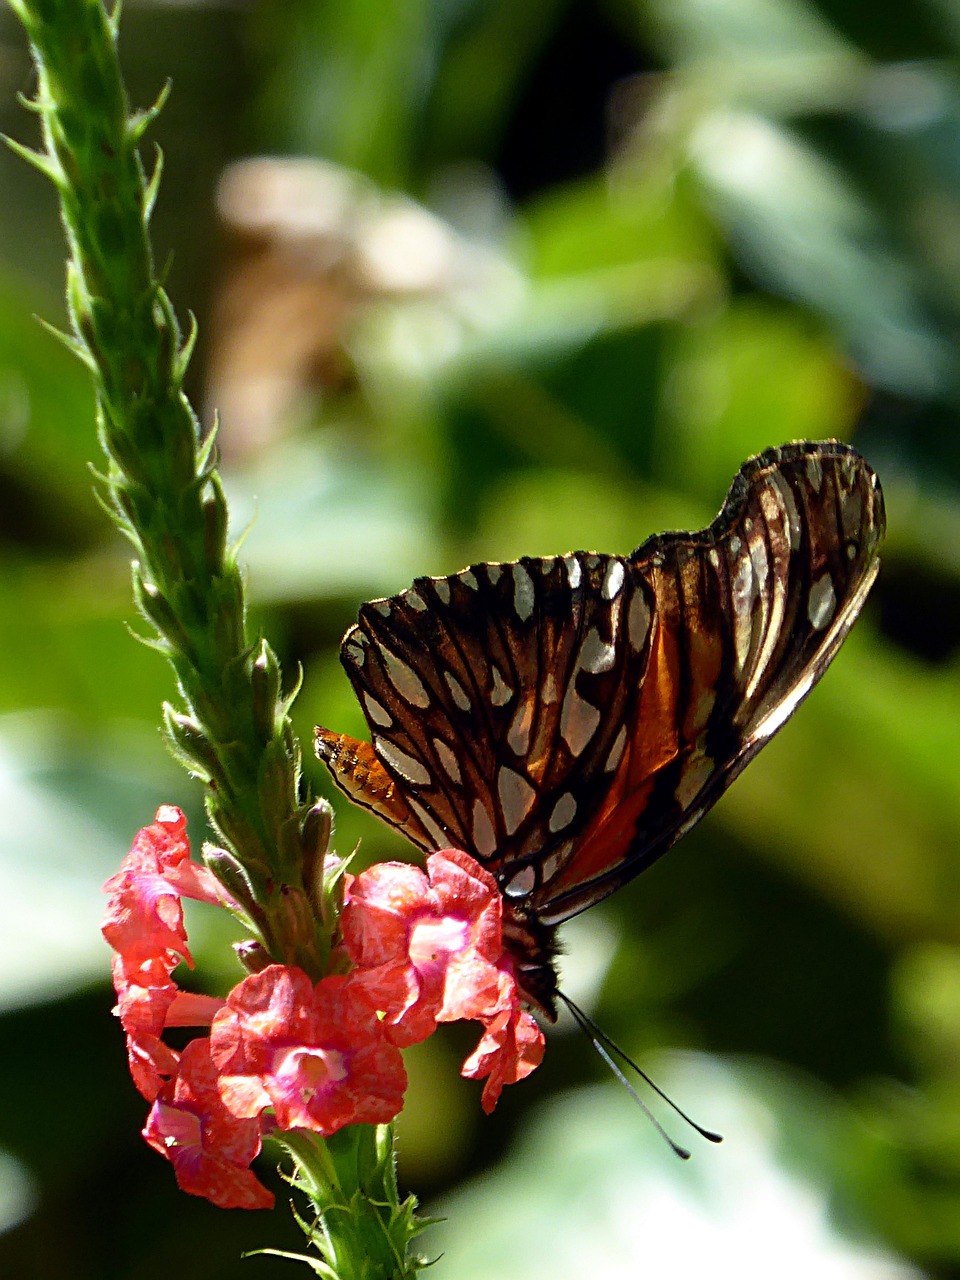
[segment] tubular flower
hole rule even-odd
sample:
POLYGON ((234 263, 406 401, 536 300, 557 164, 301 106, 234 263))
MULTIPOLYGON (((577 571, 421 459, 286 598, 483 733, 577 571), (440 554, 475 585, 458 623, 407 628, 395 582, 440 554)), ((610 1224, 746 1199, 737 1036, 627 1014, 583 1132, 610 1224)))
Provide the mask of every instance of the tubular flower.
POLYGON ((164 1027, 176 1025, 208 1025, 222 1001, 180 992, 170 975, 181 959, 192 965, 184 926, 181 896, 190 896, 209 902, 225 902, 225 893, 207 870, 191 862, 184 814, 172 806, 160 806, 154 824, 140 831, 119 872, 103 886, 110 897, 101 927, 105 938, 117 953, 112 962, 113 983, 119 999, 114 1010, 126 1033, 129 1065, 135 1085, 148 1101, 153 1101, 162 1085, 176 1073, 179 1056, 159 1039, 164 1027))
POLYGON ((177 807, 166 805, 158 809, 154 823, 140 830, 118 873, 103 885, 110 900, 101 925, 105 940, 130 964, 162 957, 168 959, 171 972, 180 956, 192 965, 185 932, 181 899, 187 897, 208 903, 236 907, 234 901, 207 869, 191 861, 184 814, 177 807))
POLYGON ((172 1163, 178 1185, 186 1192, 201 1196, 222 1208, 272 1208, 275 1199, 248 1167, 261 1147, 260 1126, 256 1120, 236 1118, 224 1105, 220 1097, 217 1072, 210 1057, 209 1040, 203 1036, 189 1043, 182 1053, 176 1080, 164 1085, 152 1107, 143 1134, 149 1144, 172 1163))
POLYGON ((522 1008, 515 979, 504 970, 501 974, 500 994, 495 1006, 482 1017, 484 1033, 475 1051, 464 1064, 461 1073, 466 1079, 486 1079, 480 1104, 488 1115, 494 1110, 504 1085, 518 1082, 530 1074, 542 1061, 545 1045, 543 1033, 531 1014, 522 1008))
POLYGON ((341 924, 345 947, 356 968, 356 977, 363 996, 380 1012, 394 1042, 405 1047, 428 1037, 437 1022, 479 1017, 499 999, 500 975, 497 965, 502 953, 500 897, 494 879, 466 854, 456 849, 429 855, 426 874, 418 868, 402 863, 377 864, 348 881, 341 924))
POLYGON ((215 1018, 211 1029, 211 1055, 220 1075, 220 1093, 226 1107, 237 1117, 252 1118, 272 1106, 279 1129, 306 1128, 325 1136, 353 1123, 387 1123, 400 1111, 407 1080, 399 1050, 391 1043, 380 1020, 359 998, 350 977, 330 976, 313 985, 302 969, 274 964, 237 985, 215 1018))
POLYGON ((153 1102, 163 1083, 176 1073, 179 1058, 176 1052, 163 1043, 160 1037, 169 1011, 179 993, 164 962, 158 959, 146 961, 141 965, 128 965, 120 955, 113 957, 112 967, 114 987, 119 998, 113 1012, 119 1017, 126 1036, 129 1069, 136 1087, 147 1100, 153 1102))
POLYGON ((505 1084, 518 1082, 538 1066, 544 1054, 544 1037, 534 1018, 522 1008, 520 995, 502 945, 501 900, 494 878, 463 851, 447 850, 427 857, 427 873, 403 863, 377 864, 348 883, 342 921, 345 949, 356 967, 352 976, 367 1000, 383 1015, 389 1035, 402 1046, 428 1037, 437 1022, 465 1019, 481 1020, 485 1029, 477 1049, 462 1067, 464 1077, 487 1080, 481 1100, 485 1111, 492 1112, 505 1084))

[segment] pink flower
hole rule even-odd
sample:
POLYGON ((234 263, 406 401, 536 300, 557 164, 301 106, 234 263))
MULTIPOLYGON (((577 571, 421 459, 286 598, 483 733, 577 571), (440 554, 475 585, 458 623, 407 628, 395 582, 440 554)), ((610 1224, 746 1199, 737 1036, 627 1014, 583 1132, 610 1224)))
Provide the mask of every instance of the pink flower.
POLYGON ((362 995, 381 1013, 394 1041, 401 1046, 416 1043, 431 1034, 437 1022, 477 1017, 498 999, 500 976, 496 966, 502 954, 500 897, 494 879, 468 855, 455 849, 428 856, 427 873, 404 863, 377 864, 348 882, 341 923, 346 951, 355 965, 362 995))
POLYGON ((542 1061, 545 1045, 543 1033, 531 1014, 522 1008, 516 982, 508 972, 501 972, 501 988, 498 1002, 483 1016, 484 1033, 475 1051, 464 1064, 461 1073, 465 1078, 476 1079, 488 1078, 480 1100, 484 1111, 489 1115, 494 1109, 504 1085, 518 1082, 531 1073, 542 1061))
POLYGON ((105 939, 128 963, 168 956, 171 970, 181 957, 192 965, 184 929, 181 899, 187 897, 212 904, 236 907, 234 901, 209 870, 191 861, 185 816, 177 807, 166 805, 158 809, 154 824, 140 830, 118 873, 105 882, 104 889, 110 897, 101 926, 105 939))
POLYGON ((275 1199, 248 1167, 262 1146, 258 1121, 238 1118, 225 1108, 219 1093, 217 1072, 211 1060, 208 1039, 202 1036, 188 1044, 182 1053, 177 1079, 164 1085, 152 1107, 143 1134, 147 1142, 172 1163, 179 1187, 188 1193, 204 1197, 221 1208, 272 1208, 275 1199))
POLYGON ((178 993, 165 964, 156 958, 141 965, 128 965, 119 954, 113 958, 112 966, 114 986, 119 999, 113 1011, 120 1020, 126 1035, 129 1068, 136 1087, 148 1101, 153 1101, 164 1083, 176 1074, 179 1058, 176 1052, 163 1043, 160 1037, 166 1022, 166 1016, 178 993))
POLYGON ((114 1010, 126 1032, 129 1064, 134 1083, 148 1101, 153 1101, 163 1084, 176 1073, 179 1056, 159 1039, 165 1027, 176 1025, 208 1025, 222 1001, 181 992, 169 976, 182 958, 192 965, 184 927, 181 896, 192 896, 211 903, 231 901, 208 871, 191 862, 184 814, 172 806, 160 806, 154 825, 140 830, 119 872, 104 885, 110 896, 101 931, 116 952, 111 968, 118 1002, 114 1010))
POLYGON ((381 1021, 359 998, 350 977, 328 976, 315 986, 301 969, 273 964, 235 986, 212 1025, 211 1054, 220 1075, 220 1091, 224 1104, 235 1116, 252 1118, 272 1106, 279 1129, 306 1128, 326 1136, 351 1123, 388 1123, 401 1109, 407 1080, 400 1053, 388 1039, 381 1021))
POLYGON ((521 1080, 539 1065, 544 1053, 544 1037, 534 1018, 523 1009, 510 958, 502 949, 502 902, 494 878, 463 851, 447 850, 427 858, 427 874, 404 863, 377 864, 348 883, 342 921, 345 948, 356 967, 352 977, 369 1003, 382 1014, 389 1033, 397 1044, 410 1045, 430 1035, 436 1023, 466 1018, 482 1021, 485 1031, 476 1051, 463 1066, 464 1077, 487 1080, 481 1102, 488 1114, 494 1108, 504 1085, 521 1080))

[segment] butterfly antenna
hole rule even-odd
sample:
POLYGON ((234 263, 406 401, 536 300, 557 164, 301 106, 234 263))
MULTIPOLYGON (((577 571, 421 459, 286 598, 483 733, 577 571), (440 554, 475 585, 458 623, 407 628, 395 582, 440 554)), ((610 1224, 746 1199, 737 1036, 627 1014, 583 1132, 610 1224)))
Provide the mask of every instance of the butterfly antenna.
POLYGON ((612 1050, 659 1096, 692 1128, 705 1139, 714 1143, 722 1142, 722 1135, 707 1129, 696 1122, 643 1071, 636 1062, 625 1053, 584 1011, 562 992, 557 991, 557 995, 568 1009, 576 1022, 603 1060, 674 1152, 682 1159, 688 1159, 691 1153, 675 1142, 667 1133, 640 1097, 635 1089, 607 1050, 612 1050))

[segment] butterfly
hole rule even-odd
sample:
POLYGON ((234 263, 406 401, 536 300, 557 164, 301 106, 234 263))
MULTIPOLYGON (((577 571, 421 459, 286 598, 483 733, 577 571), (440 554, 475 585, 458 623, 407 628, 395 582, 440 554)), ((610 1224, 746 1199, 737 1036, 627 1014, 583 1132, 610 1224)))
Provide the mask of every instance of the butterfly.
POLYGON ((701 532, 656 534, 627 557, 583 552, 476 565, 444 578, 421 577, 399 595, 365 604, 342 642, 341 661, 362 704, 373 745, 318 727, 316 746, 339 788, 426 850, 454 847, 468 852, 495 877, 503 899, 504 940, 524 998, 551 1018, 556 1017, 555 927, 603 898, 643 871, 693 826, 787 719, 820 679, 856 619, 878 572, 885 517, 881 484, 867 463, 848 445, 830 441, 786 444, 746 461, 715 520, 701 532))

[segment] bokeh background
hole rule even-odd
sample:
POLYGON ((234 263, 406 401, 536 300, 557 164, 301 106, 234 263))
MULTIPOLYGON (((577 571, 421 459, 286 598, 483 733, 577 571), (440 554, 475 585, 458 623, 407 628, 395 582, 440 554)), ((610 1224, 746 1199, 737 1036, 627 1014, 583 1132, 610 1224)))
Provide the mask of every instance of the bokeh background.
MULTIPOLYGON (((581 548, 627 552, 654 530, 705 524, 745 456, 791 438, 836 436, 855 442, 883 477, 890 523, 883 570, 860 624, 811 700, 678 850, 567 931, 564 986, 725 1143, 710 1148, 658 1105, 669 1130, 695 1148, 690 1164, 677 1163, 581 1036, 559 1027, 540 1070, 484 1119, 475 1087, 456 1075, 473 1030, 453 1028, 410 1053, 411 1095, 401 1122, 401 1180, 449 1221, 423 1240, 441 1278, 691 1276, 896 1280, 960 1276, 960 5, 945 0, 316 0, 127 4, 120 42, 134 104, 148 105, 169 75, 174 92, 154 132, 167 157, 154 234, 177 309, 201 320, 190 389, 208 424, 220 409, 223 465, 255 614, 292 675, 305 671, 295 719, 307 742, 314 722, 359 734, 363 726, 335 652, 361 601, 476 561, 581 548)), ((273 1216, 222 1212, 177 1192, 169 1168, 139 1141, 144 1105, 128 1081, 99 935, 100 885, 161 801, 186 808, 198 843, 204 832, 200 795, 165 755, 156 724, 173 682, 161 659, 134 640, 127 550, 93 502, 88 462, 98 460, 86 375, 33 318, 62 319, 63 250, 52 191, 12 154, 0 160, 0 1276, 86 1280, 288 1275, 291 1264, 240 1250, 299 1242, 283 1200, 273 1216)), ((36 123, 15 101, 33 82, 17 23, 0 9, 0 129, 34 143, 36 123)), ((238 977, 221 923, 200 913, 191 921, 205 989, 222 991, 238 977)), ((397 838, 339 802, 337 847, 370 859, 406 855, 397 838)))

